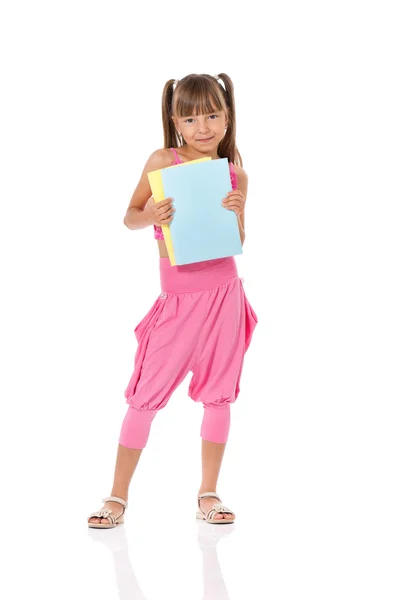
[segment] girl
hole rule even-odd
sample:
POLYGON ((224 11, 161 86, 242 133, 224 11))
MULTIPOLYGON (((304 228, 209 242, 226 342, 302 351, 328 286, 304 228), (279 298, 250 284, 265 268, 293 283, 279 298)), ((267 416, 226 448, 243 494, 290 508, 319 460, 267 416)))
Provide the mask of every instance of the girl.
POLYGON ((244 358, 257 323, 257 317, 246 296, 233 256, 180 266, 171 266, 161 227, 171 222, 174 211, 171 197, 156 204, 151 195, 147 172, 207 156, 213 160, 228 157, 232 189, 223 200, 223 207, 236 213, 242 245, 245 239, 244 213, 248 184, 248 178, 235 142, 236 121, 233 83, 225 73, 217 76, 191 74, 179 81, 170 79, 163 89, 162 110, 165 147, 154 152, 147 161, 124 218, 125 225, 131 230, 152 226, 158 243, 161 293, 150 310, 135 329, 138 345, 135 357, 135 368, 125 392, 126 401, 129 406, 121 428, 111 497, 104 498, 104 507, 89 516, 88 527, 111 528, 124 521, 129 485, 149 435, 151 424, 158 410, 164 408, 173 392, 189 372, 193 373, 189 388, 190 399, 203 403, 204 411, 201 429, 202 445, 202 481, 198 491, 198 508, 196 516, 210 523, 225 524, 234 522, 235 514, 222 503, 216 491, 217 482, 230 427, 230 405, 237 399, 244 358))

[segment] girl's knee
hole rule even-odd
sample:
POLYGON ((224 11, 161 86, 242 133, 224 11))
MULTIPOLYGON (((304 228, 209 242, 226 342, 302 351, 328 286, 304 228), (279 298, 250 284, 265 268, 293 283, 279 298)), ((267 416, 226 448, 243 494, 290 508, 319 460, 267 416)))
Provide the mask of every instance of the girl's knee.
POLYGON ((226 403, 216 405, 204 404, 204 412, 201 430, 201 436, 204 440, 216 443, 226 443, 228 439, 230 427, 230 402, 224 402, 226 403))
POLYGON ((157 412, 158 411, 138 410, 130 405, 128 409, 122 424, 119 440, 119 443, 124 446, 129 448, 142 449, 146 446, 148 439, 152 422, 157 412))

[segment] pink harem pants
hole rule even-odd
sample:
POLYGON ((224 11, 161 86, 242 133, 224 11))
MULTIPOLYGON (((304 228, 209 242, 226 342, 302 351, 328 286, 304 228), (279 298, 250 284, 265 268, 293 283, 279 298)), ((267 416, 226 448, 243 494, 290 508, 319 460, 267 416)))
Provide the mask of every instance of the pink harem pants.
POLYGON ((145 448, 148 439, 152 421, 157 411, 165 407, 173 392, 191 370, 193 374, 189 387, 189 395, 192 400, 201 402, 205 405, 200 437, 211 442, 222 443, 227 442, 230 425, 230 405, 238 397, 243 361, 257 323, 257 317, 246 296, 233 256, 181 266, 171 266, 168 258, 160 258, 160 280, 162 292, 149 311, 134 330, 138 342, 133 373, 124 394, 129 407, 121 428, 119 443, 130 448, 145 448))

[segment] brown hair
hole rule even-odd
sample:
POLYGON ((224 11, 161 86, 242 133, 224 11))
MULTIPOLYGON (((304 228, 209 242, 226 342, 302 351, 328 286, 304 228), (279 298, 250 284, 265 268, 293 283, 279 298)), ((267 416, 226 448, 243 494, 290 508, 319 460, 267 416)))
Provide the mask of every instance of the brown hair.
POLYGON ((162 116, 164 135, 164 147, 169 148, 173 147, 177 148, 186 145, 185 139, 177 132, 171 116, 181 117, 199 114, 206 114, 215 111, 225 111, 228 121, 227 130, 218 147, 218 153, 222 159, 227 157, 229 162, 235 163, 239 166, 243 166, 242 158, 236 146, 236 122, 234 90, 230 77, 224 72, 215 77, 207 74, 190 74, 179 80, 169 79, 164 86, 162 97, 162 116), (219 79, 224 83, 225 89, 222 84, 219 79))

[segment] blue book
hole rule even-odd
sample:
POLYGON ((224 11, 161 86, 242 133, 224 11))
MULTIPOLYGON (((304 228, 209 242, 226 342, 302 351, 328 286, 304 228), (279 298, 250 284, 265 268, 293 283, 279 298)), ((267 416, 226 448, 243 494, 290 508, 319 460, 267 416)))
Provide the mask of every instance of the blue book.
POLYGON ((164 168, 161 173, 165 197, 173 197, 176 211, 170 224, 170 230, 176 263, 180 265, 198 262, 242 254, 242 248, 236 212, 228 210, 222 206, 222 200, 232 189, 228 159, 223 158, 204 162, 184 165, 179 168, 164 168))

